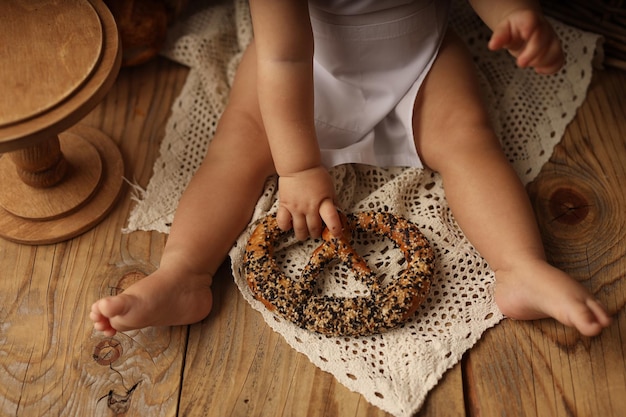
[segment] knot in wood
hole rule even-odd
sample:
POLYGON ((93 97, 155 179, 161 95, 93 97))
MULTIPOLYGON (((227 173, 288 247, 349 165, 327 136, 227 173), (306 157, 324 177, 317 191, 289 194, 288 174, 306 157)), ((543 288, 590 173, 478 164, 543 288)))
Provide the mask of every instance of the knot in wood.
POLYGON ((114 339, 106 339, 97 344, 92 355, 94 360, 100 365, 107 366, 114 362, 121 357, 123 350, 120 342, 114 339))
POLYGON ((549 208, 553 219, 561 223, 568 225, 575 225, 583 221, 588 215, 590 210, 590 206, 587 199, 579 192, 571 188, 558 188, 551 196, 549 200, 549 208))

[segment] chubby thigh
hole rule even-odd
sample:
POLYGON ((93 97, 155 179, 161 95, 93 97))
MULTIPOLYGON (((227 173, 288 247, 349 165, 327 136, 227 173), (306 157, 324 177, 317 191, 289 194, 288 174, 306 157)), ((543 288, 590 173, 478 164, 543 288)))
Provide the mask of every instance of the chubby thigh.
POLYGON ((482 149, 489 150, 502 149, 491 128, 488 114, 486 110, 474 64, 468 51, 458 36, 449 29, 440 48, 439 53, 416 98, 413 113, 413 128, 416 147, 423 164, 439 172, 442 164, 465 150, 473 150, 482 149))

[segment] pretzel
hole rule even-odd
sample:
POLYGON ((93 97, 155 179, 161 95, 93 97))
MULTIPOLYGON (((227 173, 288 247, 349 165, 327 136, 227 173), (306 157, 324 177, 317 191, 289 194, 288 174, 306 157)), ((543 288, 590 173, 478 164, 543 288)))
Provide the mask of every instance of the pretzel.
POLYGON ((299 277, 294 279, 287 277, 280 269, 274 256, 275 244, 287 233, 280 230, 274 215, 266 216, 253 232, 247 244, 244 257, 244 268, 248 285, 256 299, 260 301, 271 311, 305 329, 331 336, 360 336, 380 333, 398 326, 412 316, 424 299, 430 287, 430 281, 434 267, 434 254, 427 240, 416 225, 391 213, 371 212, 362 212, 357 214, 341 215, 344 226, 343 235, 338 238, 333 236, 328 229, 324 229, 320 246, 315 249, 299 277), (355 231, 389 238, 402 252, 406 261, 406 268, 390 283, 385 286, 350 244, 351 236, 355 231), (369 295, 350 297, 314 294, 315 282, 324 268, 337 259, 352 270, 356 279, 361 281, 369 288, 369 295))

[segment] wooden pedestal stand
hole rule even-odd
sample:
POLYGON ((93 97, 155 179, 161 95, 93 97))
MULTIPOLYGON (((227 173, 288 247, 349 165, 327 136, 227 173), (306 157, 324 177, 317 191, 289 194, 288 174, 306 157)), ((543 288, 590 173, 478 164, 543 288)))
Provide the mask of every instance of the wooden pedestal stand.
POLYGON ((123 182, 123 162, 116 144, 108 137, 96 129, 76 124, 102 99, 113 83, 120 68, 121 50, 115 21, 106 6, 99 0, 28 1, 16 0, 1 0, 0 6, 0 125, 0 236, 19 243, 44 244, 66 240, 90 229, 106 215, 117 199, 123 182))

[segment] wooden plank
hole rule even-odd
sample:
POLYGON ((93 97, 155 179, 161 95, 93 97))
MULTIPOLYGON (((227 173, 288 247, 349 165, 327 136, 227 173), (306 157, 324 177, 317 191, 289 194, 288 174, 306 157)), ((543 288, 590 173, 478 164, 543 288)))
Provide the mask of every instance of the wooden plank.
POLYGON ((626 73, 607 71, 596 75, 587 99, 567 131, 565 137, 537 178, 529 188, 550 260, 579 280, 607 305, 610 312, 616 314, 614 323, 597 338, 585 338, 553 321, 522 322, 506 321, 489 332, 469 355, 465 371, 470 414, 474 416, 622 416, 626 407, 626 358, 624 345, 626 324, 624 305, 626 301, 626 246, 623 239, 626 220, 626 198, 624 194, 626 145, 622 137, 626 126, 626 73))
POLYGON ((428 395, 422 408, 419 412, 416 417, 461 417, 466 416, 466 405, 464 389, 463 372, 465 360, 460 361, 453 368, 446 372, 440 381, 428 395))
MULTIPOLYGON (((119 232, 125 224, 131 205, 129 189, 112 213, 96 228, 68 242, 44 246, 24 246, 0 240, 0 264, 4 271, 0 285, 0 415, 50 416, 73 415, 107 416, 124 413, 128 416, 176 416, 187 333, 186 327, 148 329, 107 338, 94 332, 87 316, 91 303, 101 296, 124 287, 138 276, 128 273, 138 271, 147 273, 155 269, 166 238, 158 233, 138 233, 123 235, 119 232)), ((123 71, 110 94, 84 122, 101 129, 119 143, 128 169, 127 176, 145 185, 149 179, 171 103, 183 84, 187 70, 164 60, 158 60, 146 66, 123 71)))
POLYGON ((191 326, 180 406, 180 415, 192 416, 199 415, 210 417, 297 416, 338 416, 345 417, 378 416, 382 417, 388 415, 365 401, 361 395, 350 391, 338 383, 333 376, 318 369, 303 355, 294 350, 264 322, 262 316, 251 308, 241 295, 234 282, 226 264, 216 276, 214 287, 215 305, 211 315, 200 324, 191 326))

